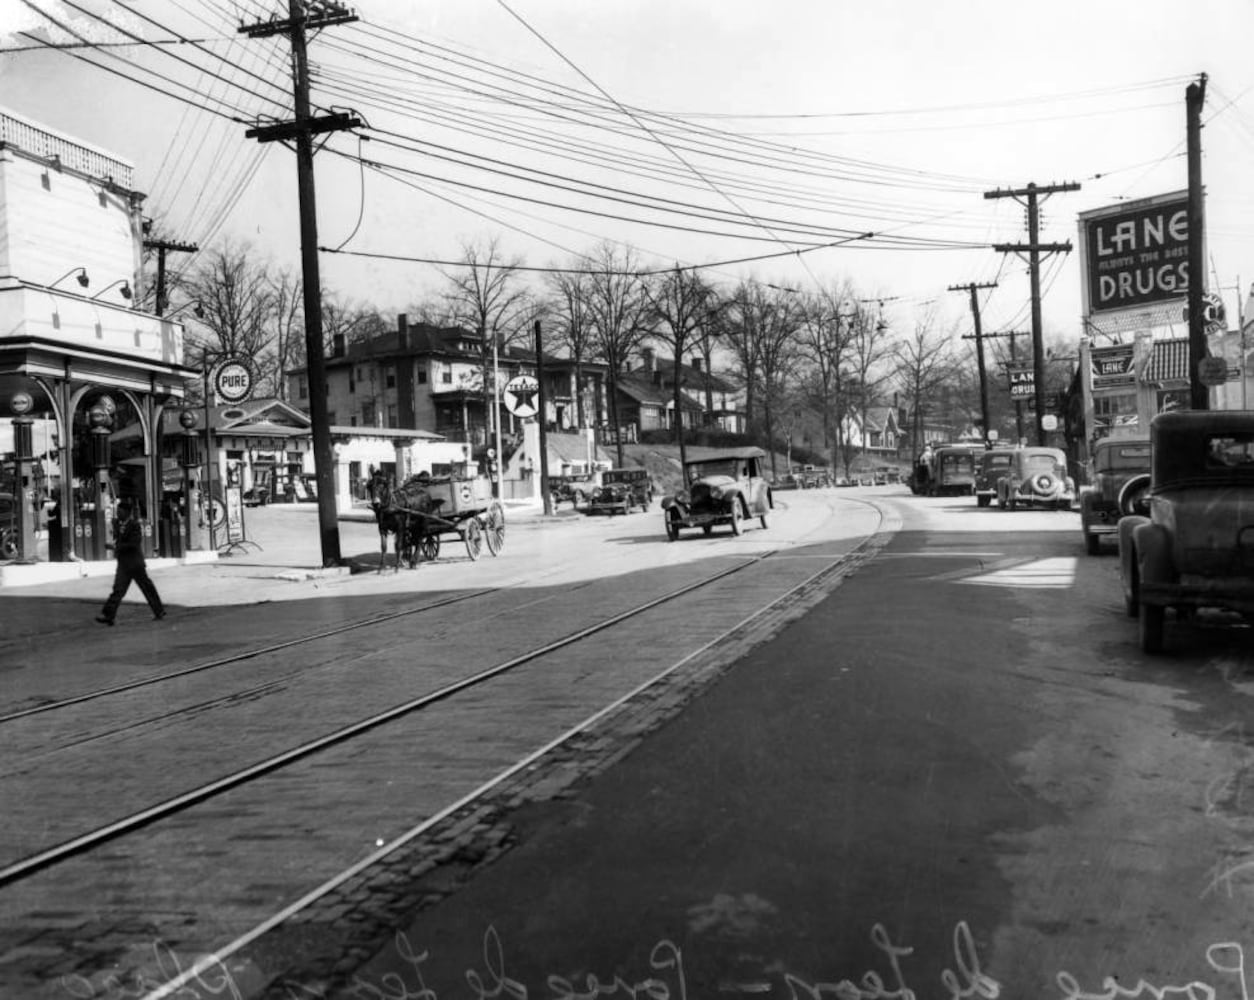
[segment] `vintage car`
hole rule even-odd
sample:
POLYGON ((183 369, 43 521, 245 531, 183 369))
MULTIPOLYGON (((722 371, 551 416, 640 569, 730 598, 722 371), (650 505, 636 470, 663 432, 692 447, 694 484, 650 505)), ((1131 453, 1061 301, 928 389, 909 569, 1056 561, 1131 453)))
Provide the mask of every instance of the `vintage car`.
POLYGON ((772 490, 783 491, 794 490, 802 488, 802 483, 797 475, 790 473, 786 473, 781 476, 772 485, 772 490))
POLYGON ((1075 496, 1075 483, 1066 473, 1066 457, 1060 448, 1028 446, 1012 449, 1009 467, 997 481, 996 494, 999 508, 1013 510, 1019 507, 1043 507, 1069 511, 1075 496))
POLYGON ((976 460, 974 483, 974 491, 978 507, 987 507, 997 495, 997 483, 1007 472, 1011 463, 1012 450, 1004 447, 999 449, 985 450, 977 455, 976 460))
POLYGON ((1135 477, 1147 477, 1150 472, 1150 441, 1145 438, 1107 438, 1098 441, 1094 448, 1092 463, 1092 482, 1080 490, 1079 501, 1082 530, 1086 551, 1090 556, 1100 553, 1100 542, 1103 535, 1113 536, 1117 531, 1117 523, 1124 513, 1120 506, 1120 493, 1127 482, 1135 477))
POLYGON ((561 502, 567 502, 576 508, 585 502, 595 487, 591 475, 558 475, 549 477, 549 486, 552 505, 555 510, 561 502))
POLYGON ((0 559, 9 560, 17 558, 18 552, 18 540, 15 503, 12 496, 7 494, 0 494, 0 559))
POLYGON ((968 445, 949 445, 936 448, 933 454, 925 489, 928 496, 969 496, 974 492, 975 469, 975 457, 980 448, 968 445))
POLYGON ((585 513, 627 513, 636 505, 643 511, 647 511, 652 500, 654 491, 651 478, 647 470, 642 468, 606 470, 601 476, 601 485, 593 490, 584 509, 585 513))
POLYGON ((676 541, 682 528, 700 527, 707 536, 716 524, 728 524, 734 536, 742 533, 744 519, 757 516, 763 528, 767 528, 769 511, 773 505, 771 490, 764 477, 762 465, 767 454, 760 448, 746 447, 715 452, 687 461, 683 471, 686 487, 675 494, 664 497, 662 503, 668 540, 676 541))
POLYGON ((1163 650, 1167 609, 1173 609, 1177 619, 1190 618, 1202 607, 1239 614, 1247 621, 1254 619, 1254 411, 1175 411, 1157 415, 1150 425, 1151 463, 1147 489, 1143 489, 1145 477, 1135 477, 1126 482, 1120 496, 1127 511, 1117 525, 1122 586, 1127 614, 1139 619, 1140 647, 1149 654, 1163 650))

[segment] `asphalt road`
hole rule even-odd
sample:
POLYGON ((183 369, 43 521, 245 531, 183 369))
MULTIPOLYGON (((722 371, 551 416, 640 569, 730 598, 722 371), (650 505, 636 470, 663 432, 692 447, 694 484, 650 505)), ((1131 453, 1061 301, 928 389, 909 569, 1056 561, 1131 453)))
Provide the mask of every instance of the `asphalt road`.
MULTIPOLYGON (((345 924, 298 928, 313 949, 341 956, 334 978, 273 981, 265 997, 557 998, 675 1000, 745 994, 786 999, 1017 997, 1249 997, 1244 950, 1254 946, 1249 875, 1253 839, 1247 630, 1221 619, 1168 628, 1168 655, 1151 661, 1138 652, 1134 624, 1123 612, 1113 555, 1085 556, 1076 513, 976 510, 973 500, 920 499, 890 488, 789 494, 768 532, 663 543, 657 513, 610 521, 519 519, 499 563, 449 557, 414 571, 334 577, 301 576, 311 563, 295 511, 265 511, 265 552, 218 566, 164 570, 156 579, 174 610, 163 632, 133 607, 115 630, 99 630, 85 615, 108 581, 84 580, 0 595, 0 608, 30 659, 8 664, 9 697, 34 699, 159 665, 174 649, 230 647, 275 629, 298 631, 417 591, 548 584, 599 578, 795 542, 851 514, 824 497, 872 499, 900 527, 880 553, 810 611, 746 655, 666 723, 594 776, 524 802, 492 822, 493 851, 463 851, 431 871, 394 873, 429 890, 369 951, 344 954, 345 924), (91 635, 94 661, 69 652, 91 635), (41 645, 61 651, 39 663, 41 645)), ((201 983, 200 996, 252 995, 242 974, 201 983)), ((370 569, 373 527, 354 526, 346 550, 370 569)))
POLYGON ((635 752, 569 797, 515 817, 515 847, 450 896, 412 917, 339 995, 446 997, 780 997, 1249 997, 1244 951, 1254 946, 1250 877, 1251 823, 1247 631, 1221 621, 1170 635, 1171 654, 1153 663, 1137 651, 1134 624, 1122 614, 1114 558, 1085 556, 1075 513, 977 511, 970 500, 926 500, 897 493, 886 501, 901 512, 905 526, 883 553, 805 617, 743 659, 717 684, 635 752))

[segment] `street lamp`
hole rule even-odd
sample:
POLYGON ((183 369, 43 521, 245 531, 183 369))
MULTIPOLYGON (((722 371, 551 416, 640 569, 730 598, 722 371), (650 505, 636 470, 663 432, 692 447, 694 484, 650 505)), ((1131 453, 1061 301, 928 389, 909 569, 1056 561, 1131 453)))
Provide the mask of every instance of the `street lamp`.
POLYGON ((119 294, 126 300, 131 300, 133 296, 132 291, 126 279, 117 279, 98 292, 90 297, 93 300, 97 300, 107 292, 113 288, 120 285, 119 294))
POLYGON ((77 274, 77 281, 80 287, 86 288, 90 284, 90 280, 84 267, 81 266, 72 268, 53 282, 46 286, 51 289, 56 287, 57 284, 73 275, 77 274))

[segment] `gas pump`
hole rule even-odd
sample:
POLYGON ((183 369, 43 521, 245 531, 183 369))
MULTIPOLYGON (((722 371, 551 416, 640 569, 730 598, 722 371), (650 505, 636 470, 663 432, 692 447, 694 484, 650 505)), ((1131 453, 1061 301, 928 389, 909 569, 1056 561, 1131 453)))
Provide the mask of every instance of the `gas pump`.
POLYGON ((12 420, 15 448, 15 467, 14 496, 16 522, 15 535, 18 562, 30 562, 37 559, 35 529, 36 513, 34 491, 31 484, 31 463, 33 459, 33 418, 28 415, 33 406, 32 396, 20 390, 12 396, 10 406, 15 415, 12 420))
POLYGON ((200 463, 198 436, 195 431, 198 420, 194 411, 184 409, 179 416, 179 421, 183 429, 183 437, 181 443, 180 462, 183 472, 183 524, 186 533, 183 544, 183 552, 198 547, 194 535, 194 520, 192 516, 195 500, 194 473, 199 469, 200 463))
POLYGON ((109 488, 108 471, 110 464, 110 435, 114 417, 104 405, 97 403, 89 412, 91 459, 95 471, 94 492, 94 508, 91 519, 84 523, 86 558, 90 560, 103 560, 107 558, 107 513, 109 488))

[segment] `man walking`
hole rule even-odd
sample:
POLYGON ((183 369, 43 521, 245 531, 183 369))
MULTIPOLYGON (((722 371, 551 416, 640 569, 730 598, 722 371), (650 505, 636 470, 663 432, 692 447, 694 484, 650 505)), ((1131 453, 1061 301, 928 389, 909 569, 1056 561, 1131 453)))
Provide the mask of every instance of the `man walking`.
POLYGON ((136 582, 146 598, 155 619, 159 620, 165 617, 165 611, 160 597, 147 572, 143 549, 143 532, 130 500, 124 499, 118 502, 114 533, 114 544, 116 560, 116 571, 112 590, 100 614, 94 619, 99 623, 112 626, 119 606, 132 581, 136 582))

